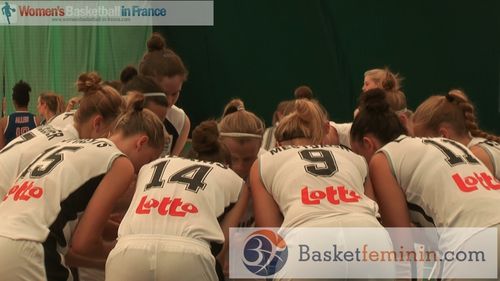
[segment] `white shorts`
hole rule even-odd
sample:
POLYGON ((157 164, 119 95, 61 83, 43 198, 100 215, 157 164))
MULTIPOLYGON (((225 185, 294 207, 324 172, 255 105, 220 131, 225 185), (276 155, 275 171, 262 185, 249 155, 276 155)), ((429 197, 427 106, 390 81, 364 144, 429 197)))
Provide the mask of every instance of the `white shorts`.
MULTIPOLYGON (((451 281, 456 280, 466 280, 463 278, 467 278, 467 280, 500 280, 500 224, 496 224, 489 227, 490 228, 497 228, 497 279, 480 279, 476 278, 474 279, 467 276, 470 269, 464 266, 459 262, 443 262, 443 280, 451 281), (454 276, 454 278, 450 278, 446 276, 454 276), (462 278, 456 278, 456 276, 460 276, 462 278)), ((476 238, 477 239, 470 239, 466 241, 461 245, 454 251, 462 251, 467 252, 471 251, 474 252, 484 246, 484 242, 480 239, 476 238)), ((479 233, 473 234, 478 235, 479 233)))
POLYGON ((104 281, 105 279, 105 271, 102 269, 79 267, 78 270, 78 279, 81 281, 104 281))
POLYGON ((215 269, 215 259, 211 253, 210 248, 208 244, 196 239, 173 236, 161 235, 129 235, 119 239, 114 249, 111 251, 106 263, 106 281, 120 281, 124 280, 131 281, 164 280, 181 281, 185 280, 214 281, 218 280, 215 269))
POLYGON ((3 237, 0 236, 0 280, 21 281, 46 280, 44 253, 43 247, 41 243, 27 240, 15 240, 3 237))

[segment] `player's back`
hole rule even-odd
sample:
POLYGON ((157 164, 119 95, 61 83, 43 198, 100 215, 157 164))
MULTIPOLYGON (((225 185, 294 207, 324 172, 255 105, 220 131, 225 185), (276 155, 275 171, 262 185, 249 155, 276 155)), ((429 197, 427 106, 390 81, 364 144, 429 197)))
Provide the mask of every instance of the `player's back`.
POLYGON ((405 193, 412 219, 423 225, 434 225, 440 227, 486 227, 500 222, 500 210, 497 206, 500 201, 500 184, 483 164, 464 146, 452 140, 441 138, 416 138, 401 136, 395 140, 385 145, 379 150, 385 154, 390 164, 393 174, 405 193))
POLYGON ((137 181, 135 193, 131 204, 119 228, 119 237, 130 235, 165 235, 180 236, 198 239, 209 242, 223 242, 224 238, 217 219, 224 214, 226 208, 237 201, 244 181, 224 164, 193 160, 176 157, 164 157, 156 160, 146 165, 140 170, 137 181))
POLYGON ((67 240, 63 232, 68 222, 75 220, 78 214, 84 211, 87 204, 101 179, 109 169, 113 161, 122 154, 111 141, 104 139, 94 140, 67 140, 52 146, 34 160, 20 173, 15 182, 3 198, 0 208, 0 235, 12 239, 22 239, 40 242, 45 242, 49 233, 52 233, 51 239, 56 239, 60 246, 67 246, 67 240))
POLYGON ((376 203, 364 195, 364 183, 367 176, 367 163, 361 156, 357 155, 344 146, 310 145, 308 146, 288 146, 278 147, 259 157, 260 173, 264 186, 278 204, 284 217, 283 227, 303 226, 316 220, 329 221, 334 220, 340 216, 360 216, 374 219, 378 209, 376 203))
POLYGON ((14 139, 27 132, 33 129, 37 126, 36 120, 34 115, 29 112, 19 111, 20 112, 15 112, 9 115, 7 119, 7 123, 3 133, 5 138, 6 145, 14 139))
POLYGON ((466 147, 470 148, 476 145, 484 150, 487 154, 493 166, 494 174, 497 179, 500 179, 500 143, 491 140, 487 140, 483 138, 479 138, 475 137, 471 141, 466 147))
POLYGON ((63 130, 54 127, 49 124, 44 126, 38 127, 22 135, 15 139, 0 151, 0 197, 6 194, 6 193, 21 171, 25 168, 34 160, 36 156, 43 152, 52 145, 53 145, 63 140, 78 138, 78 133, 73 126, 69 126, 63 130))
POLYGON ((62 129, 69 125, 73 125, 74 121, 74 117, 76 110, 72 110, 74 111, 65 112, 60 114, 56 116, 51 120, 49 124, 56 128, 62 129))

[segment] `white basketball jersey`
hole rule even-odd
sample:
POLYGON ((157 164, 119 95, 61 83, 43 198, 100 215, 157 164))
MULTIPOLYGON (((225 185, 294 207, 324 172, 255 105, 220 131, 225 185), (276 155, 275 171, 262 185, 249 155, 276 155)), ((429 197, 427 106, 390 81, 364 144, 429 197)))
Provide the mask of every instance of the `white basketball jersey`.
POLYGON ((172 105, 167 112, 166 117, 171 123, 175 128, 180 135, 186 119, 186 115, 183 109, 180 108, 174 105, 172 105))
POLYGON ((309 146, 291 146, 277 147, 259 157, 261 179, 265 187, 277 203, 284 217, 282 227, 296 227, 313 220, 335 219, 335 216, 367 215, 374 219, 378 209, 376 203, 364 195, 364 182, 367 176, 367 163, 361 156, 357 155, 344 146, 311 145, 309 146))
POLYGON ((62 113, 52 119, 50 122, 51 125, 57 128, 62 129, 69 125, 73 125, 74 123, 74 117, 76 110, 72 110, 72 111, 62 113))
POLYGON ((350 141, 350 132, 352 125, 352 123, 336 123, 332 121, 329 122, 329 123, 331 127, 335 128, 337 132, 340 144, 345 146, 351 148, 350 141))
POLYGON ((125 216, 120 225, 118 234, 119 238, 124 236, 137 234, 148 235, 169 235, 193 238, 208 242, 224 243, 224 237, 218 221, 219 217, 224 214, 226 208, 237 201, 244 181, 230 169, 222 164, 174 157, 164 157, 156 160, 146 165, 140 170, 137 181, 135 193, 131 204, 125 216))
POLYGON ((498 203, 500 199, 500 183, 480 161, 464 146, 455 141, 443 138, 414 138, 400 135, 396 140, 385 145, 379 150, 385 154, 391 166, 393 174, 406 195, 407 204, 413 221, 426 226, 433 225, 437 227, 486 227, 500 223, 500 210, 498 203))
POLYGON ((169 108, 165 117, 166 121, 171 127, 168 128, 166 127, 167 132, 170 134, 170 138, 168 140, 165 144, 164 149, 162 156, 168 156, 171 152, 177 140, 181 133, 184 126, 187 115, 185 113, 182 109, 174 105, 169 108))
POLYGON ((3 201, 0 205, 0 235, 13 239, 22 239, 40 242, 44 242, 49 234, 62 244, 67 242, 61 231, 69 221, 74 220, 79 212, 83 212, 95 189, 102 178, 110 168, 113 161, 123 153, 108 139, 85 140, 67 140, 54 145, 41 154, 22 171, 8 193, 3 197, 3 201))
POLYGON ((70 225, 85 209, 99 183, 110 168, 116 158, 123 155, 112 142, 106 139, 97 139, 93 140, 67 140, 53 146, 44 153, 39 155, 26 169, 22 171, 13 186, 0 204, 0 235, 15 240, 28 240, 42 243, 44 250, 44 261, 48 280, 67 280, 70 274, 62 262, 62 256, 66 253, 71 234, 70 225))
POLYGON ((0 198, 4 196, 10 188, 16 179, 19 173, 23 170, 41 153, 51 146, 63 140, 70 139, 78 139, 78 133, 75 128, 71 125, 63 129, 59 129, 54 127, 50 124, 44 126, 38 127, 20 136, 12 141, 0 151, 0 198))
POLYGON ((485 150, 493 166, 494 171, 495 173, 495 177, 500 180, 500 144, 494 141, 483 139, 485 138, 480 138, 474 137, 471 141, 466 147, 470 148, 476 145, 480 147, 485 150))

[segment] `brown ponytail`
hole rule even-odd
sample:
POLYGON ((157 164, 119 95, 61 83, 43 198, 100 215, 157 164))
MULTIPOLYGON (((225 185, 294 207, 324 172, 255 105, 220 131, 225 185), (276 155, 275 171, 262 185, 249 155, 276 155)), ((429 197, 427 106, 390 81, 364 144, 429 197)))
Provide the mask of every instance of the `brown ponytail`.
POLYGON ((94 114, 98 114, 102 116, 105 123, 110 124, 121 114, 124 109, 125 104, 124 101, 118 92, 110 86, 102 86, 100 76, 95 72, 88 72, 90 73, 85 73, 79 76, 77 83, 78 91, 83 93, 83 97, 80 99, 79 108, 76 112, 74 118, 76 123, 82 123, 88 121, 94 114))
POLYGON ((470 133, 473 137, 481 137, 489 140, 500 141, 500 138, 496 136, 488 134, 479 129, 474 106, 469 100, 464 92, 460 90, 454 89, 444 96, 431 96, 420 105, 414 113, 413 120, 415 126, 422 126, 434 132, 438 131, 440 125, 444 123, 448 123, 458 135, 464 136, 470 133))
POLYGON ((54 114, 54 115, 58 115, 64 112, 65 110, 65 106, 63 97, 52 92, 45 92, 39 95, 41 101, 47 105, 48 110, 54 114))
POLYGON ((311 140, 313 144, 321 144, 325 135, 324 124, 328 121, 326 115, 319 104, 319 103, 305 99, 298 99, 294 101, 294 111, 283 118, 277 127, 275 133, 275 137, 277 141, 281 142, 299 138, 306 138, 311 140))
POLYGON ((149 146, 156 148, 163 148, 165 143, 165 134, 163 124, 155 114, 149 110, 144 108, 145 104, 145 98, 143 94, 136 92, 130 95, 128 102, 126 111, 118 120, 114 129, 114 132, 121 132, 125 137, 140 133, 143 133, 147 135, 149 139, 149 146))
POLYGON ((489 134, 483 131, 479 128, 476 116, 475 109, 473 105, 469 100, 463 91, 456 89, 452 89, 446 96, 447 100, 453 100, 450 102, 455 102, 462 111, 464 116, 464 120, 465 126, 467 130, 471 135, 475 137, 479 137, 498 142, 500 142, 500 137, 489 134))

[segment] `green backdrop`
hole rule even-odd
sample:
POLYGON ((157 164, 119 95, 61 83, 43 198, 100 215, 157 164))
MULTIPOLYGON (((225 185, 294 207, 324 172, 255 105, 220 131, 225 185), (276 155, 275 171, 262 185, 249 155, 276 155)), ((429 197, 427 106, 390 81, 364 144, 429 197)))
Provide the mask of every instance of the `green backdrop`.
MULTIPOLYGON (((88 71, 98 71, 104 81, 118 79, 121 69, 128 64, 136 64, 145 52, 145 42, 151 33, 152 27, 53 27, 8 27, 2 26, 0 30, 0 74, 5 73, 5 86, 9 113, 14 111, 11 98, 12 88, 16 82, 22 79, 28 82, 32 88, 30 107, 31 112, 36 113, 36 101, 39 94, 44 91, 51 90, 63 95, 66 100, 77 94, 75 83, 79 74, 88 71), (5 71, 1 70, 5 64, 5 71)), ((3 94, 2 83, 0 79, 0 94, 3 94)))
POLYGON ((409 105, 413 109, 430 94, 443 93, 453 87, 460 87, 466 91, 479 110, 480 126, 484 129, 500 133, 500 16, 500 2, 495 0, 471 1, 387 1, 344 0, 340 1, 298 0, 281 1, 275 0, 249 1, 215 1, 215 27, 157 27, 153 28, 165 35, 169 44, 182 56, 190 71, 189 81, 185 85, 178 103, 189 113, 194 125, 206 118, 219 116, 225 103, 232 97, 241 97, 246 102, 247 108, 258 113, 269 123, 276 104, 282 100, 291 98, 295 87, 302 84, 310 85, 335 121, 350 121, 362 83, 364 70, 386 66, 406 77, 403 84, 409 105))

